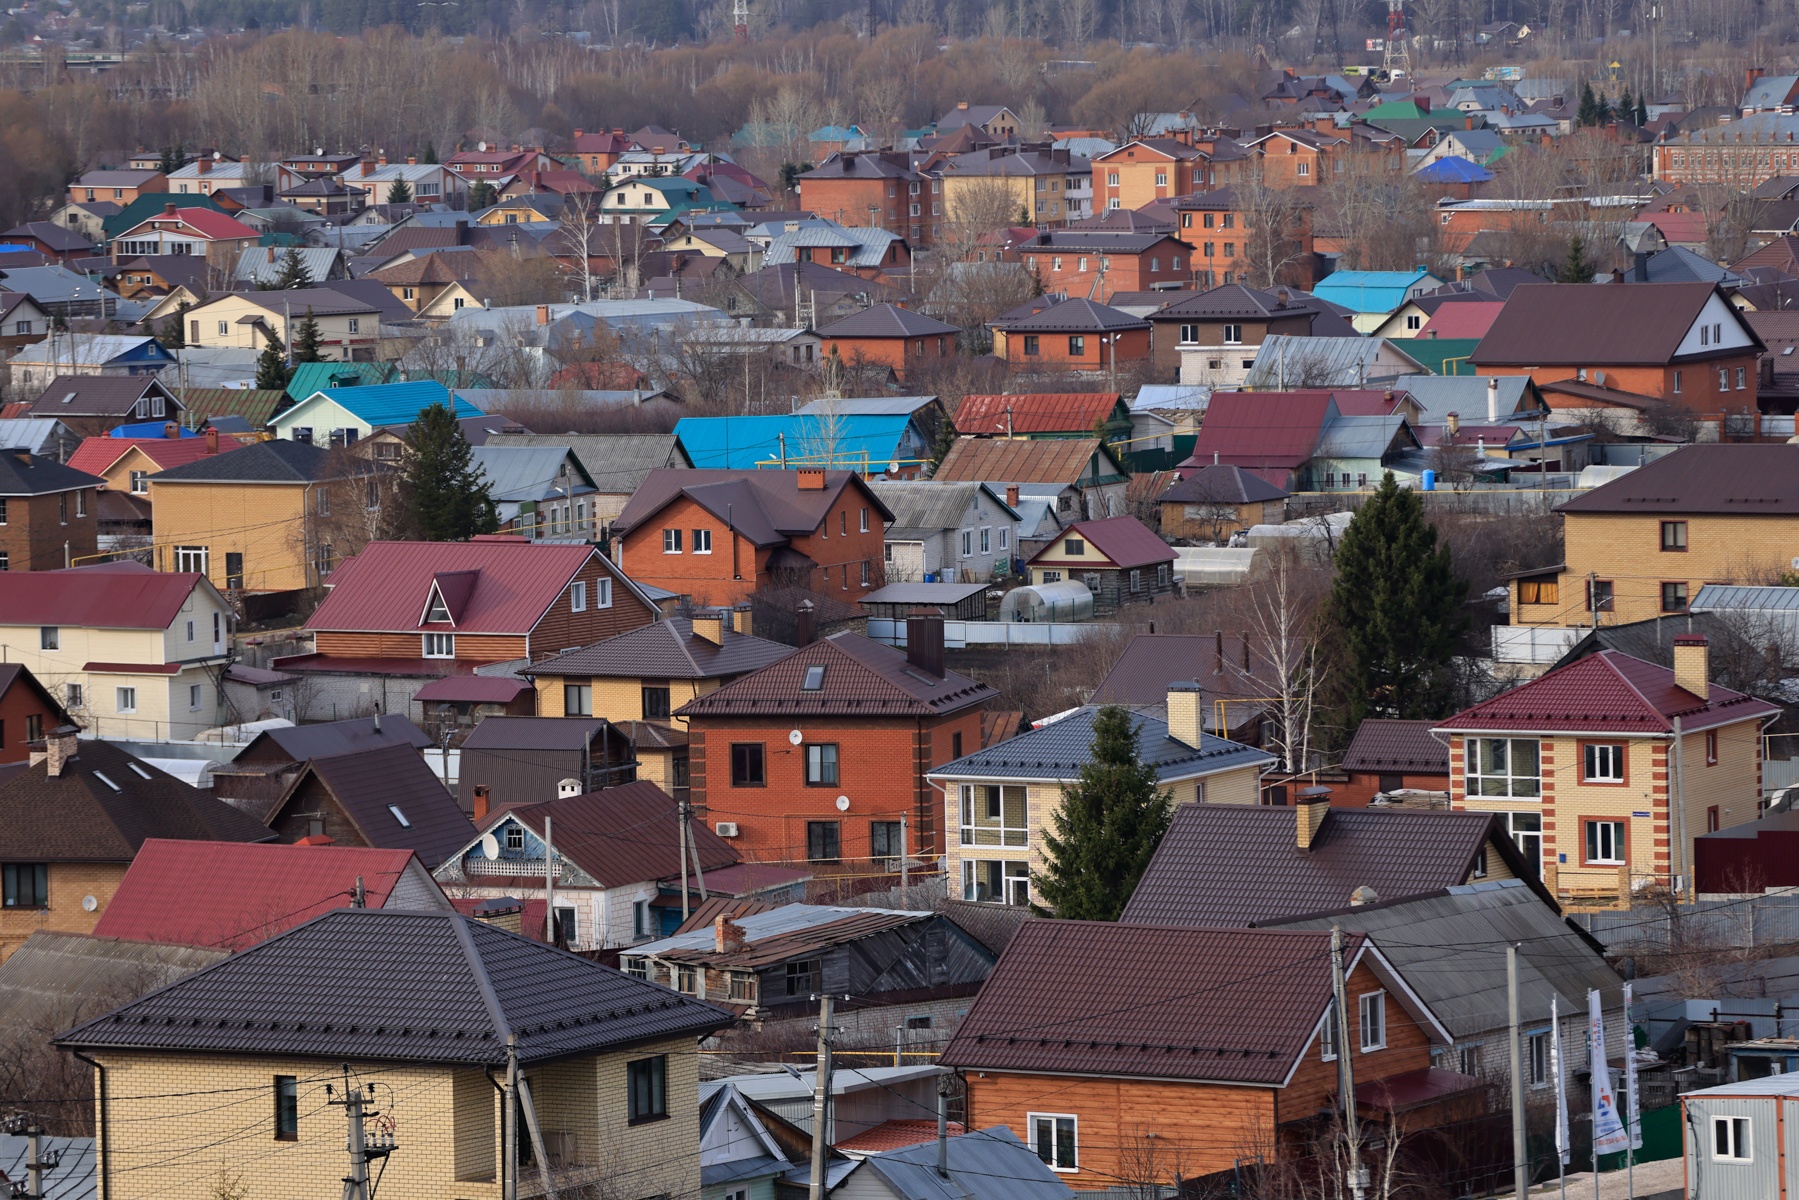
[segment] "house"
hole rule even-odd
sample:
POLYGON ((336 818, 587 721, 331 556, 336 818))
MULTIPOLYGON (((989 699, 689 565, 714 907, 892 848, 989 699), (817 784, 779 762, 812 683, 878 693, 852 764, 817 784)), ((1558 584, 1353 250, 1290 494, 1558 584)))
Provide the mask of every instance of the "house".
POLYGON ((1356 336, 1354 328, 1331 307, 1311 297, 1284 288, 1268 292, 1239 283, 1223 285, 1174 302, 1147 314, 1153 330, 1153 361, 1159 375, 1173 375, 1186 384, 1231 387, 1240 384, 1254 363, 1258 349, 1270 335, 1309 338, 1356 336))
POLYGON ((753 470, 757 468, 845 468, 866 476, 889 473, 896 462, 900 473, 911 478, 931 458, 932 444, 924 440, 909 415, 831 412, 828 406, 822 411, 809 414, 703 417, 682 417, 673 430, 687 460, 700 469, 753 470))
POLYGON ((1011 575, 1020 515, 999 490, 983 482, 951 482, 934 479, 928 482, 875 480, 872 490, 894 516, 884 535, 884 576, 889 583, 943 580, 982 582, 1011 575))
MULTIPOLYGON (((1446 358, 1448 344, 1435 339, 1396 339, 1372 337, 1295 337, 1277 334, 1267 336, 1242 380, 1244 390, 1283 391, 1294 388, 1331 388, 1364 389, 1389 385, 1402 376, 1429 373, 1424 360, 1433 354, 1446 358)), ((1462 362, 1476 349, 1471 340, 1460 345, 1462 362)))
POLYGON ((608 721, 589 718, 503 715, 486 718, 464 739, 458 776, 458 801, 480 827, 492 824, 490 815, 507 808, 540 803, 568 795, 582 795, 633 781, 632 743, 608 721))
POLYGON ((132 561, 81 566, 71 570, 0 572, 0 644, 7 662, 23 665, 91 736, 150 741, 190 739, 221 722, 217 675, 228 662, 229 607, 217 590, 199 573, 158 573, 132 561))
POLYGON ((173 422, 168 422, 164 437, 131 437, 97 436, 83 439, 68 458, 69 468, 99 476, 106 491, 147 499, 149 478, 163 470, 240 448, 244 442, 229 436, 221 437, 217 430, 191 436, 173 422))
MULTIPOLYGON (((591 793, 559 796, 553 801, 507 808, 485 826, 481 836, 450 856, 437 870, 438 881, 468 897, 497 898, 537 892, 544 888, 546 837, 557 858, 554 891, 556 941, 577 952, 627 948, 662 935, 662 915, 670 909, 669 891, 678 914, 680 884, 698 874, 691 899, 697 906, 700 886, 711 896, 731 894, 745 874, 733 849, 690 815, 685 843, 679 830, 684 813, 675 800, 651 782, 637 781, 591 793)), ((751 884, 750 897, 761 891, 780 901, 793 892, 798 874, 769 872, 751 884)))
POLYGON ((1066 580, 1083 582, 1098 603, 1114 606, 1174 593, 1173 565, 1176 558, 1175 550, 1134 517, 1129 515, 1077 522, 1024 563, 1033 586, 1066 580))
POLYGON ((1360 332, 1368 332, 1381 323, 1407 300, 1444 286, 1444 280, 1421 267, 1410 271, 1337 271, 1312 287, 1312 294, 1316 298, 1348 309, 1354 314, 1350 323, 1360 332))
POLYGON ((16 354, 26 347, 40 342, 48 335, 51 319, 49 313, 27 294, 20 292, 0 292, 0 353, 16 354))
MULTIPOLYGON (((1074 784, 1091 756, 1097 707, 1088 706, 927 772, 928 781, 943 793, 945 829, 958 831, 945 839, 951 888, 968 901, 1020 906, 1039 901, 1030 881, 1044 866, 1043 837, 1064 800, 1065 788, 1074 784)), ((1195 805, 1209 810, 1259 804, 1259 775, 1274 759, 1265 752, 1202 732, 1197 687, 1171 684, 1168 720, 1133 713, 1131 720, 1139 741, 1139 759, 1155 772, 1157 785, 1172 792, 1179 811, 1195 805)))
POLYGON ((49 221, 31 221, 0 234, 8 244, 26 245, 51 261, 67 267, 71 259, 89 257, 94 251, 93 244, 77 230, 49 221))
POLYGON ((620 564, 639 581, 676 592, 702 605, 737 604, 765 585, 776 582, 836 594, 850 601, 879 585, 883 531, 892 516, 857 472, 808 468, 796 470, 683 470, 659 468, 650 473, 613 524, 620 564))
POLYGON ((143 841, 94 930, 94 936, 240 951, 348 903, 372 909, 450 910, 449 900, 411 851, 339 845, 289 845, 273 842, 192 841, 153 837, 143 841))
POLYGON ((909 371, 923 369, 933 360, 942 360, 953 356, 961 327, 888 303, 880 303, 822 326, 816 331, 823 342, 823 353, 853 368, 871 365, 890 367, 896 379, 904 381, 909 371))
POLYGON ((306 725, 282 726, 261 731, 228 763, 218 763, 213 773, 214 793, 246 811, 267 813, 309 760, 391 745, 407 745, 420 752, 438 744, 403 716, 395 714, 375 715, 306 725))
POLYGON ((272 423, 276 438, 320 445, 345 445, 373 434, 377 429, 411 426, 426 409, 435 405, 449 408, 457 419, 477 418, 483 415, 475 406, 433 378, 409 382, 349 385, 324 388, 302 399, 279 414, 272 423))
MULTIPOLYGON (((56 344, 44 340, 25 347, 8 362, 12 384, 17 393, 24 396, 46 391, 57 379, 97 376, 114 377, 154 375, 175 363, 176 358, 153 337, 99 334, 77 338, 72 348, 64 338, 56 344)), ((62 394, 39 397, 56 401, 41 414, 62 419, 62 394)), ((131 405, 121 412, 109 411, 91 413, 95 416, 118 416, 117 424, 130 419, 131 405)), ((168 400, 170 395, 165 388, 161 394, 168 400)))
POLYGON ((935 237, 941 217, 943 179, 917 170, 906 152, 860 152, 840 151, 831 153, 795 181, 800 202, 812 212, 843 225, 870 224, 910 240, 915 245, 929 245, 935 237))
POLYGON ((202 258, 213 268, 231 270, 243 250, 256 244, 260 236, 257 231, 228 215, 199 207, 181 208, 172 203, 165 205, 161 213, 122 230, 112 237, 109 249, 114 262, 146 255, 184 255, 202 258))
MULTIPOLYGON (((712 202, 710 190, 695 181, 677 176, 634 176, 622 180, 607 193, 597 212, 599 222, 610 224, 642 224, 659 217, 680 213, 712 202)), ((519 216, 516 209, 510 214, 514 222, 529 219, 519 216)), ((562 199, 557 197, 556 208, 562 208, 562 199)))
POLYGON ((58 699, 20 662, 0 664, 0 763, 10 764, 25 761, 30 757, 32 744, 43 740, 45 731, 73 725, 73 719, 58 699))
POLYGON ((1657 284, 1526 285, 1515 290, 1473 354, 1474 367, 1482 375, 1528 375, 1539 386, 1560 380, 1588 383, 1704 413, 1756 407, 1757 362, 1765 347, 1745 317, 1715 284, 1697 282, 1657 284), (1576 337, 1568 322, 1579 322, 1576 337))
POLYGON ((892 870, 899 860, 942 853, 937 794, 923 776, 933 767, 959 758, 982 744, 982 707, 999 693, 943 667, 941 620, 915 617, 909 624, 908 648, 903 652, 848 632, 811 642, 809 612, 802 614, 801 645, 794 653, 689 702, 674 713, 688 719, 693 804, 732 826, 729 839, 747 862, 808 863, 821 877, 860 876, 892 870))
MULTIPOLYGON (((1262 745, 1271 695, 1280 691, 1280 670, 1267 640, 1251 633, 1216 630, 1210 635, 1139 633, 1132 636, 1089 700, 1095 704, 1121 704, 1149 715, 1164 715, 1170 687, 1177 684, 1198 686, 1201 723, 1219 737, 1254 746, 1262 745)), ((1274 784, 1270 796, 1285 796, 1284 785, 1274 784)))
MULTIPOLYGON (((1174 199, 1171 205, 1178 223, 1173 233, 1189 248, 1190 278, 1202 289, 1251 281, 1252 275, 1274 270, 1277 284, 1298 288, 1311 288, 1326 271, 1325 261, 1314 251, 1318 244, 1313 231, 1313 207, 1288 190, 1284 198, 1271 206, 1253 191, 1226 186, 1174 199), (1259 231, 1258 223, 1265 225, 1279 218, 1285 225, 1278 233, 1259 231)), ((1258 284, 1270 282, 1263 275, 1258 284)))
POLYGON ((1287 930, 1172 929, 1101 922, 1039 921, 1023 924, 940 1058, 964 1077, 969 1125, 1005 1123, 1077 1191, 1104 1189, 1126 1174, 1162 1186, 1220 1175, 1227 1184, 1251 1144, 1260 1156, 1278 1161, 1301 1158, 1320 1115, 1338 1106, 1339 1056, 1354 1047, 1356 1108, 1396 1119, 1406 1128, 1420 1129, 1480 1111, 1479 1080, 1431 1067, 1430 1045, 1453 1040, 1442 1022, 1368 935, 1341 935, 1344 996, 1354 998, 1354 1011, 1338 1013, 1332 1001, 1332 932, 1287 930), (1016 1037, 1025 1028, 1055 1031, 1054 1039, 1016 1037))
POLYGON ((1095 196, 1103 210, 1138 210, 1152 204, 1210 189, 1216 178, 1208 152, 1186 141, 1171 137, 1138 137, 1091 160, 1096 179, 1095 196))
POLYGON ((1011 370, 1020 372, 1051 371, 1108 372, 1115 386, 1119 358, 1132 365, 1148 360, 1152 349, 1149 322, 1085 298, 1071 298, 1042 307, 1032 304, 1016 309, 989 323, 994 335, 993 355, 1003 360, 1011 370))
POLYGON ((370 1072, 392 1089, 405 1114, 396 1134, 373 1128, 372 1150, 352 1170, 363 1178, 372 1157, 396 1194, 449 1194, 491 1200, 548 1185, 552 1163, 565 1189, 602 1176, 631 1195, 698 1193, 698 1154, 668 1154, 676 1130, 697 1141, 697 1040, 731 1021, 723 1011, 458 913, 339 909, 63 1034, 56 1044, 94 1059, 106 1077, 144 1079, 147 1088, 109 1094, 96 1133, 114 1173, 156 1190, 190 1191, 224 1171, 254 1192, 339 1187, 345 1170, 344 1121, 325 1101, 324 1080, 356 1097, 370 1072), (199 1077, 247 1102, 198 1114, 156 1097, 190 1087, 199 1077), (405 1146, 440 1147, 437 1153, 407 1153, 405 1146))
POLYGON ((472 839, 475 831, 454 798, 412 746, 390 745, 333 756, 311 757, 297 773, 264 821, 287 844, 325 837, 331 844, 411 851, 426 870, 432 870, 472 839))
POLYGON ((1131 412, 1119 393, 1105 392, 1003 394, 966 395, 955 412, 955 426, 958 433, 973 436, 1002 434, 1007 436, 1087 438, 1098 434, 1108 440, 1123 440, 1131 436, 1131 412))
MULTIPOLYGON (((1066 1200, 1074 1193, 1036 1152, 1003 1126, 965 1133, 960 1123, 948 1123, 941 1143, 934 1120, 890 1121, 860 1137, 838 1142, 834 1149, 854 1157, 848 1173, 830 1186, 828 1195, 869 1196, 873 1200, 944 1200, 948 1197, 967 1197, 971 1200, 1023 1200, 1066 1200)), ((809 1178, 809 1166, 794 1175, 809 1178)))
POLYGON ((104 436, 119 426, 136 421, 180 420, 183 409, 179 399, 154 375, 136 373, 125 374, 59 375, 49 380, 26 412, 33 418, 60 420, 70 431, 85 437, 104 436))
POLYGON ((366 277, 382 283, 403 304, 421 319, 443 319, 465 306, 482 306, 473 288, 479 288, 478 275, 479 263, 474 255, 462 254, 427 253, 407 261, 370 272, 366 277))
POLYGON ((1116 293, 1178 289, 1192 280, 1191 246, 1167 233, 1080 229, 1040 231, 1034 239, 1017 246, 1017 254, 1038 280, 1044 292, 1090 298, 1106 304, 1116 293))
POLYGON ((517 533, 532 541, 554 538, 598 539, 598 519, 591 511, 595 485, 573 452, 564 447, 483 446, 474 447, 469 461, 487 483, 502 533, 517 533))
POLYGON ((1236 534, 1259 524, 1284 524, 1288 491, 1240 466, 1222 463, 1200 468, 1175 481, 1157 498, 1160 509, 1160 529, 1165 537, 1198 539, 1223 546, 1236 534))
POLYGON ((223 191, 252 187, 260 189, 265 181, 279 191, 292 187, 302 181, 301 176, 280 163, 265 164, 231 159, 215 151, 209 156, 204 154, 168 174, 168 193, 209 197, 223 191))
POLYGON ((1344 807, 1364 805, 1376 797, 1407 791, 1449 794, 1449 762, 1447 746, 1430 735, 1433 721, 1368 718, 1361 721, 1344 752, 1340 765, 1349 778, 1345 784, 1331 789, 1331 803, 1344 807))
POLYGON ((98 490, 104 481, 95 476, 21 449, 0 451, 0 570, 27 572, 50 571, 69 567, 79 560, 91 562, 98 549, 98 490))
POLYGON ((413 203, 424 205, 447 205, 457 209, 464 208, 470 182, 454 168, 454 164, 422 164, 409 161, 403 163, 363 162, 354 170, 346 172, 340 182, 346 190, 357 194, 356 207, 385 204, 389 201, 396 184, 404 184, 413 203))
POLYGON ((132 170, 103 169, 85 172, 68 185, 68 199, 71 204, 89 203, 107 201, 123 206, 131 203, 143 195, 166 192, 168 188, 168 177, 158 170, 132 170))
MULTIPOLYGON (((594 486, 591 502, 599 537, 609 537, 612 524, 651 471, 661 468, 688 468, 692 465, 675 434, 556 434, 498 433, 488 436, 486 446, 566 446, 580 462, 594 486)), ((486 402, 481 393, 472 393, 479 400, 486 402)), ((464 399, 471 393, 463 389, 464 399)))
POLYGON ((1125 486, 1128 473, 1114 452, 1096 437, 1077 439, 1039 439, 992 437, 958 437, 935 471, 932 480, 948 482, 987 482, 999 487, 1017 483, 1022 495, 1041 493, 1047 485, 1057 490, 1056 514, 1097 519, 1125 512, 1125 486))
POLYGON ((632 144, 621 127, 610 130, 586 131, 576 128, 565 152, 576 157, 582 170, 593 176, 604 175, 623 154, 632 148, 632 144))
POLYGON ((1396 468, 1407 451, 1419 449, 1419 442, 1403 415, 1343 415, 1333 393, 1323 390, 1298 392, 1215 392, 1189 459, 1180 464, 1182 469, 1232 464, 1288 492, 1365 489, 1378 482, 1383 471, 1396 468))
MULTIPOLYGON (((981 223, 990 219, 996 205, 1009 206, 1018 214, 1027 215, 1037 228, 1048 230, 1087 218, 1091 214, 1093 194, 1091 161, 1064 145, 1038 149, 1008 144, 970 150, 941 160, 934 183, 941 179, 944 210, 952 221, 981 223)), ((937 208, 934 197, 930 211, 935 218, 937 208)))
POLYGON ((236 347, 260 350, 272 340, 286 347, 295 331, 289 326, 310 318, 319 328, 321 353, 338 362, 372 358, 379 343, 379 329, 385 308, 373 301, 328 287, 316 286, 286 290, 231 292, 196 305, 186 310, 187 345, 197 347, 236 347))
POLYGON ((1513 624, 1587 626, 1631 623, 1665 614, 1682 614, 1705 583, 1756 583, 1790 568, 1792 529, 1799 529, 1799 493, 1788 483, 1799 460, 1799 447, 1782 444, 1739 445, 1688 445, 1559 505, 1564 525, 1564 562, 1556 567, 1522 574, 1510 583, 1513 624))
POLYGON ((0 959, 39 929, 89 934, 108 908, 127 868, 145 839, 156 837, 243 842, 271 840, 273 835, 254 819, 103 740, 78 740, 72 726, 46 731, 42 748, 27 765, 11 770, 0 783, 0 866, 4 876, 4 902, 0 906, 0 959))
POLYGON ((287 265, 290 251, 294 254, 309 284, 347 280, 349 255, 338 247, 293 246, 285 249, 270 245, 247 249, 240 256, 233 272, 233 280, 250 282, 261 288, 275 288, 287 265))
POLYGON ((885 282, 887 273, 905 269, 911 262, 910 245, 905 239, 884 229, 856 225, 840 226, 830 221, 788 222, 770 237, 763 258, 764 268, 799 263, 832 267, 872 282, 885 282))
POLYGON ((1610 650, 1598 651, 1436 724, 1433 731, 1448 738, 1451 800, 1455 808, 1500 813, 1541 869, 1545 883, 1565 905, 1627 906, 1643 888, 1692 889, 1694 839, 1704 833, 1751 822, 1760 812, 1763 728, 1780 710, 1774 705, 1710 683, 1704 634, 1676 635, 1672 670, 1610 650))

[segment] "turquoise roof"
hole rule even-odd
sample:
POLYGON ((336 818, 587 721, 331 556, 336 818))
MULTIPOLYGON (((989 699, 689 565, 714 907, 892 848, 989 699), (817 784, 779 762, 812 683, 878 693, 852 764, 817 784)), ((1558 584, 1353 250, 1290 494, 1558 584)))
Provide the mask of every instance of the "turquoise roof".
POLYGON ((372 427, 405 426, 412 424, 423 410, 435 404, 454 404, 454 415, 459 418, 483 416, 481 410, 459 396, 455 396, 441 383, 431 380, 413 382, 363 385, 323 389, 315 395, 322 395, 372 427))
POLYGON ((673 432, 696 469, 739 469, 779 468, 784 450, 788 466, 826 466, 843 469, 878 471, 901 456, 901 441, 911 420, 910 415, 836 415, 834 436, 821 427, 821 418, 812 414, 686 418, 678 421, 673 432))
POLYGON ((1336 271, 1311 289, 1314 296, 1349 308, 1358 313, 1377 313, 1392 312, 1405 302, 1411 289, 1432 277, 1428 271, 1351 271, 1336 271))
POLYGON ((348 385, 352 379, 361 384, 387 383, 395 372, 394 364, 383 362, 318 362, 297 364, 292 378, 285 391, 289 400, 296 403, 322 390, 348 385))

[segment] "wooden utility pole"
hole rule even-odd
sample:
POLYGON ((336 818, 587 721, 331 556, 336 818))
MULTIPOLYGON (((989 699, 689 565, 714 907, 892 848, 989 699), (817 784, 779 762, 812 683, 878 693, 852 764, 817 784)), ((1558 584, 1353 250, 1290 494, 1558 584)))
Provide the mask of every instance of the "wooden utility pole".
POLYGON ((1337 1055, 1340 1100, 1347 1146, 1349 1180, 1354 1200, 1364 1200, 1365 1186, 1361 1164, 1350 1042, 1350 1026, 1347 1015, 1345 970, 1343 952, 1342 932, 1339 925, 1332 924, 1331 955, 1337 1030, 1337 1055))
POLYGON ((820 1003, 813 1115, 809 1200, 824 1200, 828 1147, 828 1132, 830 1101, 832 998, 829 994, 819 996, 820 1003))

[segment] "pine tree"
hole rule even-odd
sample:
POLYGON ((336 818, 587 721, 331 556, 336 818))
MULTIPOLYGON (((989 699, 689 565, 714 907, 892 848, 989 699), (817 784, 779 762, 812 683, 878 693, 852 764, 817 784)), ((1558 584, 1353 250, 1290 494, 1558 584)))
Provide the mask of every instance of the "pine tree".
POLYGON ((1595 266, 1585 253, 1584 240, 1576 234, 1570 241, 1566 257, 1558 270, 1556 282, 1563 283, 1590 283, 1595 272, 1595 266))
POLYGON ((476 534, 495 532, 499 522, 483 471, 472 463, 472 450, 450 409, 440 402, 425 409, 410 429, 411 454, 407 462, 403 492, 410 507, 410 518, 415 536, 428 541, 465 540, 476 534))
POLYGON ((1094 715, 1092 751, 1075 784, 1064 788, 1061 806, 1050 814, 1051 830, 1044 831, 1045 868, 1033 878, 1034 889, 1043 901, 1038 913, 1066 919, 1113 921, 1119 917, 1169 824, 1173 809, 1172 792, 1158 788, 1155 768, 1141 761, 1135 717, 1120 705, 1106 705, 1094 715))
POLYGON ((158 169, 163 175, 168 175, 179 169, 185 162, 184 147, 178 143, 176 145, 163 148, 160 155, 158 169))
POLYGON ((410 203, 413 198, 411 187, 404 179, 396 178, 391 184, 386 197, 386 204, 403 204, 410 203))
POLYGON ((1619 120, 1629 121, 1633 119, 1635 110, 1635 104, 1628 85, 1624 85, 1620 98, 1614 110, 1619 120))
POLYGON ((293 353, 292 360, 295 364, 325 362, 321 347, 321 333, 310 306, 295 329, 293 336, 293 353))
POLYGON ((485 180, 477 180, 470 187, 467 202, 467 211, 476 213, 497 203, 497 192, 491 183, 485 180))
POLYGON ((1581 126, 1592 126, 1598 124, 1599 112, 1598 101, 1590 83, 1583 81, 1577 109, 1577 124, 1581 126))
POLYGON ((267 290, 286 290, 311 286, 313 282, 296 246, 290 246, 283 257, 278 274, 267 286, 267 290))
POLYGON ((1637 98, 1633 118, 1636 125, 1640 128, 1647 127, 1649 120, 1646 104, 1646 94, 1640 94, 1637 98))
POLYGON ((255 385, 260 390, 284 390, 291 381, 293 373, 286 363, 284 349, 279 341, 271 334, 265 332, 266 344, 258 358, 255 385))
POLYGON ((185 302, 181 302, 176 313, 165 322, 160 339, 166 349, 178 349, 185 348, 186 325, 185 314, 190 306, 185 302))
POLYGON ((434 142, 428 142, 422 161, 427 165, 437 165, 439 162, 438 154, 435 148, 434 142))
POLYGON ((1450 666, 1457 640, 1469 624, 1462 611, 1469 584, 1455 573, 1448 547, 1438 547, 1436 531, 1424 520, 1423 504, 1416 491, 1400 489, 1389 471, 1378 489, 1352 520, 1343 536, 1336 558, 1337 575, 1332 592, 1332 613, 1345 663, 1340 679, 1346 699, 1346 727, 1353 728, 1366 716, 1420 719, 1446 716, 1453 702, 1450 666))

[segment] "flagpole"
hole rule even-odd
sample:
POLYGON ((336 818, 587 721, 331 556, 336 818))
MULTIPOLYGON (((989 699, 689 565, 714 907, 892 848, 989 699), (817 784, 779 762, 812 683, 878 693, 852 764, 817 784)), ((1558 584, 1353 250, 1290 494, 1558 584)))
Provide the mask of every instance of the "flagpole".
POLYGON ((1627 1199, 1634 1200, 1634 1150, 1642 1146, 1642 1137, 1640 1128, 1641 1116, 1634 1030, 1631 1014, 1632 1002, 1632 984, 1628 981, 1623 985, 1626 1049, 1626 1118, 1628 1123, 1627 1158, 1627 1199))
POLYGON ((1551 1022, 1551 1052, 1555 1077, 1556 1118, 1555 1141, 1559 1189, 1562 1200, 1566 1200, 1566 1169, 1570 1149, 1569 1126, 1566 1101, 1566 1083, 1559 1015, 1559 997, 1552 993, 1551 1022))

